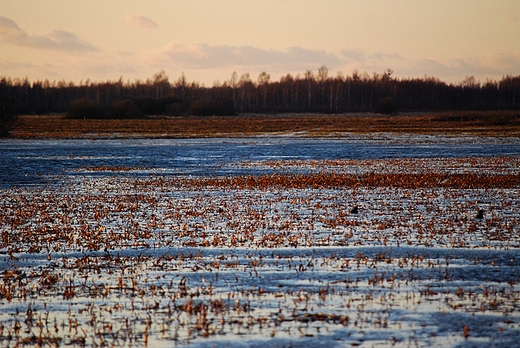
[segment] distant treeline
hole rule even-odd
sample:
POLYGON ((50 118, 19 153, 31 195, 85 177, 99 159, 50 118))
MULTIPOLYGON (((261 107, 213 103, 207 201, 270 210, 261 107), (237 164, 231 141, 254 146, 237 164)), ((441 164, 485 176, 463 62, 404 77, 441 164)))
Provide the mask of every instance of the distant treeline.
POLYGON ((188 82, 183 74, 176 82, 171 82, 163 70, 145 81, 139 80, 124 82, 122 78, 116 81, 96 82, 87 81, 76 84, 71 82, 29 81, 25 79, 0 78, 0 91, 4 94, 3 99, 13 101, 17 114, 52 114, 69 112, 71 117, 90 117, 86 114, 73 115, 70 111, 79 105, 91 107, 94 114, 100 117, 134 118, 149 115, 228 115, 242 113, 319 113, 372 112, 389 113, 417 111, 464 110, 520 110, 520 76, 505 76, 499 81, 488 81, 481 83, 471 76, 458 84, 447 84, 434 77, 412 78, 395 78, 392 70, 371 74, 355 72, 348 76, 340 74, 332 77, 326 67, 322 66, 315 72, 308 70, 302 75, 287 74, 277 81, 272 81, 269 74, 263 72, 254 81, 248 73, 239 76, 234 72, 228 81, 207 87, 195 82, 188 82))

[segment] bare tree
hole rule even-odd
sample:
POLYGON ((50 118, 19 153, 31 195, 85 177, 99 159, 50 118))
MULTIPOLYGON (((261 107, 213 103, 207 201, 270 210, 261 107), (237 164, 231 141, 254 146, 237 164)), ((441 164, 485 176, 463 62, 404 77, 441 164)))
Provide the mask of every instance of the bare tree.
POLYGON ((168 79, 169 79, 167 75, 164 70, 161 70, 153 76, 153 84, 156 91, 156 99, 161 99, 166 96, 170 86, 168 79))
POLYGON ((264 71, 258 76, 258 87, 260 88, 263 98, 263 108, 265 109, 267 106, 267 97, 268 87, 270 80, 270 75, 268 74, 264 71))
POLYGON ((235 70, 231 75, 231 77, 228 83, 232 90, 232 98, 234 107, 237 108, 236 95, 236 90, 238 86, 238 76, 235 70))
POLYGON ((306 83, 307 81, 308 100, 308 108, 310 112, 312 105, 312 85, 314 81, 314 75, 312 71, 310 70, 306 70, 304 76, 306 83))
POLYGON ((249 73, 245 73, 243 74, 242 74, 238 83, 238 85, 240 89, 240 110, 243 111, 245 106, 246 101, 248 110, 250 108, 251 98, 251 93, 254 86, 253 86, 249 73))
MULTIPOLYGON (((318 69, 317 80, 319 84, 321 101, 320 99, 320 104, 325 104, 326 102, 326 95, 325 97, 326 86, 328 79, 328 68, 324 65, 323 65, 318 69)), ((332 104, 332 99, 330 99, 330 104, 332 104)), ((330 105, 330 108, 332 108, 332 105, 330 105)))
POLYGON ((175 87, 180 93, 181 98, 184 100, 185 96, 185 93, 188 86, 187 80, 184 74, 184 72, 182 72, 181 75, 175 84, 175 87))

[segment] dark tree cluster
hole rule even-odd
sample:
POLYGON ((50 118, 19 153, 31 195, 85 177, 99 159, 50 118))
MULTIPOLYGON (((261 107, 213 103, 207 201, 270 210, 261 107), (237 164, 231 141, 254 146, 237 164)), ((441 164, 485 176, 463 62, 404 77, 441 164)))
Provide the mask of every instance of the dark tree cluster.
POLYGON ((97 82, 85 81, 78 84, 62 81, 56 82, 42 81, 30 82, 26 79, 0 78, 0 86, 2 106, 8 101, 18 114, 64 114, 76 118, 138 118, 147 115, 230 115, 238 113, 321 113, 376 112, 390 114, 401 112, 455 110, 520 110, 520 76, 505 76, 499 81, 488 81, 481 83, 472 76, 457 84, 447 84, 434 77, 412 78, 395 78, 392 70, 373 74, 354 72, 346 77, 340 73, 331 77, 327 68, 323 65, 315 72, 308 70, 302 75, 288 74, 273 82, 268 73, 262 72, 255 81, 248 73, 239 76, 234 72, 229 80, 210 87, 205 87, 195 82, 188 83, 183 74, 176 82, 171 83, 163 70, 145 81, 140 80, 123 82, 122 78, 116 81, 97 82))
POLYGON ((0 137, 4 137, 8 135, 11 128, 16 119, 17 112, 16 104, 13 98, 9 96, 8 90, 5 84, 0 83, 0 137))

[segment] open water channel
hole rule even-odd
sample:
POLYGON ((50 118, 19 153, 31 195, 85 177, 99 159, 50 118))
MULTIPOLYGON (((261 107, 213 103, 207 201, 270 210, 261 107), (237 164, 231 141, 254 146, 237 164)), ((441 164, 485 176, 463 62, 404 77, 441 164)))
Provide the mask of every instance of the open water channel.
POLYGON ((260 174, 273 172, 273 169, 263 172, 254 167, 236 169, 232 164, 249 161, 278 160, 376 159, 401 158, 436 158, 499 156, 520 155, 520 142, 517 138, 505 139, 469 137, 439 137, 414 135, 408 136, 399 136, 383 134, 363 137, 354 136, 338 139, 323 138, 316 139, 284 137, 181 139, 113 139, 81 140, 0 140, 0 185, 4 187, 29 185, 45 183, 48 179, 70 174, 79 168, 110 166, 118 167, 141 168, 131 174, 147 175, 151 173, 158 173, 162 175, 210 175, 214 176, 260 174))

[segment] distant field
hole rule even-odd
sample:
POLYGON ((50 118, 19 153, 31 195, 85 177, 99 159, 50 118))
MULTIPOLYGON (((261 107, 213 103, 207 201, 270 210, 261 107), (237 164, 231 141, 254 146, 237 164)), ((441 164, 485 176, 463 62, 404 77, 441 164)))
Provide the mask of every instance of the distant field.
POLYGON ((462 132, 477 135, 500 136, 520 136, 520 111, 500 111, 478 112, 456 112, 406 114, 393 116, 374 114, 342 114, 336 115, 306 114, 252 115, 199 117, 150 117, 140 120, 78 120, 66 119, 61 116, 21 116, 15 126, 12 133, 15 138, 60 138, 93 137, 186 137, 254 136, 265 134, 292 134, 315 137, 322 136, 340 136, 344 133, 391 132, 446 134, 462 132))

